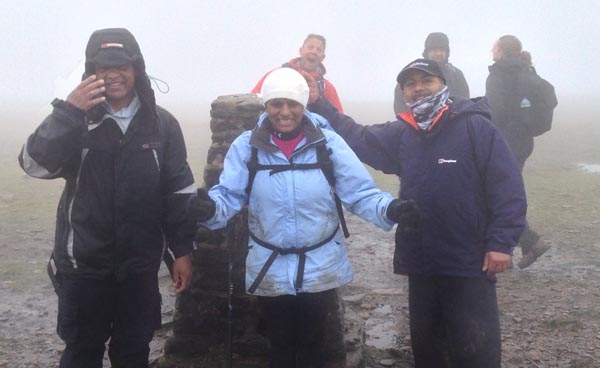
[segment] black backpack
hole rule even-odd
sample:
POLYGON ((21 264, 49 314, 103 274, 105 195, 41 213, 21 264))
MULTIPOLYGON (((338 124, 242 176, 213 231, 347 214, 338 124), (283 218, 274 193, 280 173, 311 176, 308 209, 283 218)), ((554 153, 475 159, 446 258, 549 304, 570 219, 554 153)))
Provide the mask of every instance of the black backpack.
POLYGON ((520 125, 527 136, 536 137, 550 130, 553 117, 553 111, 558 103, 554 88, 549 82, 542 78, 532 69, 524 69, 516 75, 516 82, 515 95, 511 96, 512 106, 510 110, 512 113, 511 120, 520 125))
POLYGON ((270 175, 289 170, 302 170, 321 169, 329 184, 334 198, 341 226, 345 237, 349 237, 349 232, 346 224, 341 201, 335 190, 335 178, 333 164, 330 158, 331 150, 324 144, 320 144, 316 146, 317 156, 317 163, 297 164, 292 163, 284 165, 263 165, 258 163, 258 151, 256 147, 251 147, 251 157, 247 164, 249 172, 249 180, 246 192, 249 197, 253 185, 254 179, 258 170, 271 170, 270 175))

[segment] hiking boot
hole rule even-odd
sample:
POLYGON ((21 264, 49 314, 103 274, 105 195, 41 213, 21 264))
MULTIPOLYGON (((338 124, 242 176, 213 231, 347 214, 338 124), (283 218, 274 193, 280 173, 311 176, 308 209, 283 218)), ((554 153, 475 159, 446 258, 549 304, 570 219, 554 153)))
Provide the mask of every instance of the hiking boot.
POLYGON ((551 248, 551 245, 544 242, 543 240, 539 239, 531 248, 528 252, 524 253, 521 259, 518 263, 519 269, 523 269, 530 266, 532 264, 542 255, 551 248))

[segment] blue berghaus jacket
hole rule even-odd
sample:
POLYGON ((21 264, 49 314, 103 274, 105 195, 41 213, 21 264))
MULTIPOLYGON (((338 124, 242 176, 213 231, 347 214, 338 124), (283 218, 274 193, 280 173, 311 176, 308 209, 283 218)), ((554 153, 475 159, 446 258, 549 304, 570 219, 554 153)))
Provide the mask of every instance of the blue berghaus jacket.
POLYGON ((423 216, 419 230, 405 233, 397 229, 393 272, 402 274, 441 275, 464 277, 484 277, 483 266, 484 255, 488 250, 511 254, 524 227, 527 206, 523 180, 518 164, 501 134, 491 123, 489 106, 485 98, 452 100, 436 123, 427 131, 419 130, 409 111, 401 115, 399 120, 366 126, 356 123, 351 117, 341 114, 325 100, 321 98, 309 106, 310 110, 325 117, 335 131, 342 136, 363 162, 384 173, 397 175, 401 179, 400 198, 415 200, 423 216))

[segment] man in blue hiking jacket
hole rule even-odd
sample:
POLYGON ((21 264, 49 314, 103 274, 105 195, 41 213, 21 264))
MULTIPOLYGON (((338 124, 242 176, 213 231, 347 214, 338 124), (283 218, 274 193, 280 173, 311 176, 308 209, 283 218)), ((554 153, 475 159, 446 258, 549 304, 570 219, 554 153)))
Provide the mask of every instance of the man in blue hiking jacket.
POLYGON ((494 275, 509 268, 511 253, 525 225, 526 199, 522 177, 515 159, 499 131, 491 124, 489 107, 485 99, 450 99, 443 74, 434 60, 418 59, 405 66, 397 78, 410 109, 396 121, 365 126, 342 114, 312 91, 309 109, 324 116, 335 130, 345 139, 363 162, 388 174, 397 174, 402 180, 399 198, 414 200, 421 211, 421 221, 412 226, 400 222, 396 232, 396 248, 394 258, 394 273, 408 275, 411 338, 416 367, 447 367, 446 356, 450 358, 452 366, 469 367, 500 367, 500 333, 494 275))

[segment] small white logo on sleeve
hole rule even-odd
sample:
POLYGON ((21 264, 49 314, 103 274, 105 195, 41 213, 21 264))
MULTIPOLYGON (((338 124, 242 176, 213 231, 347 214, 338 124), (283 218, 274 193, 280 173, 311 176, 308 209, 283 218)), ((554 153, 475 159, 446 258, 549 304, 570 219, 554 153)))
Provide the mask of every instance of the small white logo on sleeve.
POLYGON ((457 163, 457 160, 453 159, 445 159, 442 158, 438 159, 438 164, 443 165, 441 164, 452 163, 457 163))
POLYGON ((114 47, 119 48, 124 48, 124 45, 121 43, 102 43, 101 46, 102 49, 114 47))

